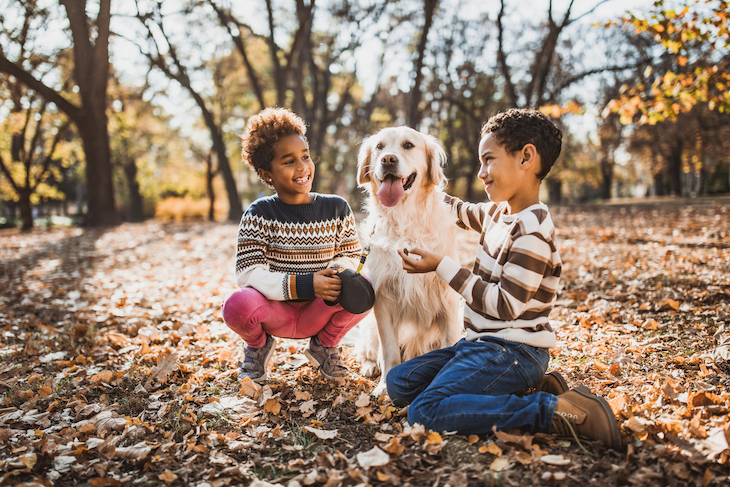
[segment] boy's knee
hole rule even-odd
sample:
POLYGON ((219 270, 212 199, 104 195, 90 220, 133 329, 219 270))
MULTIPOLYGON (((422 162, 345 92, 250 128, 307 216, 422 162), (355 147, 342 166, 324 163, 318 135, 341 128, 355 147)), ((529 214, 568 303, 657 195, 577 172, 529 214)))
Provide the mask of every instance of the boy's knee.
POLYGON ((408 398, 409 395, 407 389, 404 384, 402 379, 399 374, 395 373, 395 369, 393 369, 386 375, 386 379, 385 381, 388 395, 393 403, 396 407, 404 407, 409 403, 408 398))
POLYGON ((431 417, 428 413, 429 408, 420 397, 417 398, 410 404, 407 415, 408 422, 412 425, 418 423, 430 430, 433 422, 431 417))

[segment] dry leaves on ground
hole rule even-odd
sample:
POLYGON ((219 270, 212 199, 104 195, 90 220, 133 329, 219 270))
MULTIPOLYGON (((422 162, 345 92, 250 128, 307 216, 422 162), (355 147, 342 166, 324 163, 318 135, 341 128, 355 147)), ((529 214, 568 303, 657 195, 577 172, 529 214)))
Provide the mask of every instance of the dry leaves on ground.
MULTIPOLYGON (((163 225, 155 221, 103 230, 37 229, 25 235, 13 230, 0 231, 0 356, 0 465, 2 484, 111 486, 124 484, 222 486, 226 485, 341 486, 370 485, 609 485, 724 485, 728 483, 730 400, 728 366, 713 353, 724 326, 730 326, 730 202, 701 202, 553 209, 564 267, 563 289, 553 315, 560 342, 550 363, 572 383, 583 383, 606 398, 618 416, 626 449, 611 452, 596 444, 543 435, 499 431, 487 436, 462 436, 407 424, 405 411, 369 395, 375 383, 359 376, 349 347, 344 350, 351 376, 335 384, 322 379, 303 357, 304 340, 278 340, 271 380, 262 385, 237 380, 236 363, 241 357, 241 342, 220 322, 220 301, 232 290, 232 265, 236 226, 228 224, 163 225)), ((468 262, 476 235, 460 240, 464 263, 468 262)))

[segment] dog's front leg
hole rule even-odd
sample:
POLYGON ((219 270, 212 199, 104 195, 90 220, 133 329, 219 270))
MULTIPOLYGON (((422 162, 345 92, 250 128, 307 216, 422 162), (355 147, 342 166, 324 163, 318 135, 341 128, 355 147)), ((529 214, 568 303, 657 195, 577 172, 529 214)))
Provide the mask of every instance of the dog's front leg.
POLYGON ((373 391, 373 395, 379 397, 387 393, 386 380, 387 373, 394 367, 401 363, 401 356, 400 347, 398 343, 397 330, 398 322, 388 313, 382 312, 378 313, 378 308, 375 312, 380 339, 379 362, 381 371, 381 375, 379 383, 373 391))

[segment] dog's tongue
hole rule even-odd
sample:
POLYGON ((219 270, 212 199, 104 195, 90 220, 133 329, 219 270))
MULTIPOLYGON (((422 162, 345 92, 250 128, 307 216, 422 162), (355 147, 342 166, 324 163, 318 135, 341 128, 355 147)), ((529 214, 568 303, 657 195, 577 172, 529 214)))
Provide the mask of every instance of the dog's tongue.
POLYGON ((404 195, 403 180, 392 176, 387 176, 384 180, 378 192, 376 193, 382 204, 387 207, 394 207, 404 195))

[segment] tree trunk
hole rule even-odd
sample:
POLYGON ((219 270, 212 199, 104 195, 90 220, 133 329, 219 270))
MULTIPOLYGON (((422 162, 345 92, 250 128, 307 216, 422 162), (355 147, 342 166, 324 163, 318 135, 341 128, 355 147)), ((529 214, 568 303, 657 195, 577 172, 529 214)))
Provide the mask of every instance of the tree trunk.
POLYGON ((433 20, 435 10, 438 4, 438 0, 424 0, 424 25, 421 34, 417 51, 417 57, 414 68, 415 74, 415 79, 411 91, 408 121, 408 125, 416 129, 421 120, 421 114, 419 107, 421 100, 421 86, 423 79, 423 73, 424 59, 428 36, 433 20))
POLYGON ((21 229, 23 231, 27 231, 33 228, 34 224, 32 211, 31 196, 31 192, 26 190, 22 190, 18 192, 19 201, 18 202, 20 210, 22 224, 21 229))
POLYGON ((548 198, 550 203, 558 203, 562 202, 562 181, 556 178, 552 178, 547 180, 548 192, 548 198))
POLYGON ((215 193, 213 185, 214 175, 215 177, 215 171, 213 170, 212 155, 213 154, 209 153, 206 158, 206 185, 209 201, 209 208, 208 217, 209 221, 215 221, 215 193))
POLYGON ((604 200, 610 200, 612 196, 612 189, 614 168, 610 157, 606 154, 604 154, 600 162, 601 176, 602 176, 600 190, 600 198, 604 200))
POLYGON ((672 146, 672 150, 667 159, 669 167, 669 185, 671 195, 682 196, 682 160, 683 142, 681 138, 676 138, 676 145, 672 146))
POLYGON ((113 187, 113 182, 106 114, 95 113, 95 119, 85 123, 76 124, 81 138, 86 158, 86 167, 87 211, 84 221, 84 226, 92 226, 115 225, 119 223, 120 219, 116 209, 113 187))
POLYGON ((130 202, 128 219, 133 222, 140 222, 144 220, 143 207, 143 201, 139 189, 139 184, 137 180, 137 174, 138 172, 136 162, 132 157, 123 165, 124 172, 127 180, 130 202))

